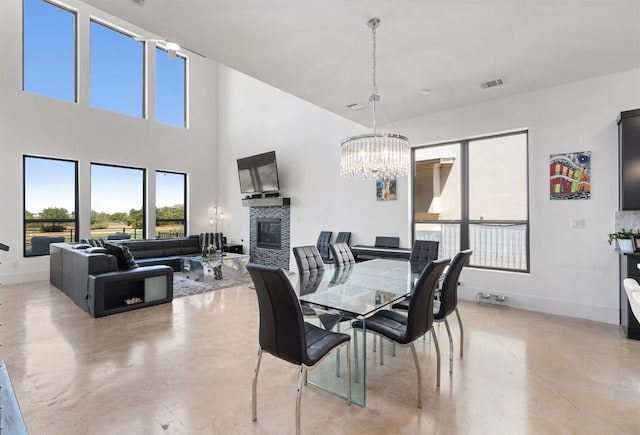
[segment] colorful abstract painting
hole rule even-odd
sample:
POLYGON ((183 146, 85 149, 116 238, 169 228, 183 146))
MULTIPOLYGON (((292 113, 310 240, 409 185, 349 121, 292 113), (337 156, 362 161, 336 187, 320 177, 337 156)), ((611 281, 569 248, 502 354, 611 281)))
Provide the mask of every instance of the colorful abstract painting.
POLYGON ((555 154, 550 156, 550 200, 557 200, 590 199, 590 192, 591 176, 590 172, 591 162, 591 151, 584 151, 561 154, 555 154))

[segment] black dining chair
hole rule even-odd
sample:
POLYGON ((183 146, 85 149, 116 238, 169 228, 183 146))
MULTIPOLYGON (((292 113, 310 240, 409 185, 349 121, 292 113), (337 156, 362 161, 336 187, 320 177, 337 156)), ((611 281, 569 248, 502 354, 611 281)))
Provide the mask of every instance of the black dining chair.
POLYGON ((331 262, 330 258, 329 245, 331 241, 332 231, 321 231, 317 240, 316 246, 324 262, 331 262))
MULTIPOLYGON (((457 304, 457 289, 459 282, 459 277, 463 267, 467 264, 472 252, 471 250, 465 250, 456 254, 452 260, 443 277, 437 299, 434 303, 434 323, 444 322, 447 332, 450 346, 449 361, 449 372, 452 373, 453 369, 453 340, 451 330, 446 318, 455 311, 457 317, 460 330, 460 356, 463 357, 464 330, 457 304)), ((392 308, 404 310, 408 309, 408 302, 411 298, 411 296, 398 303, 393 304, 392 308)))
MULTIPOLYGON (((306 246, 294 247, 292 249, 298 270, 299 280, 299 286, 298 288, 300 296, 312 293, 316 291, 323 278, 325 269, 323 261, 315 245, 306 246)), ((319 313, 311 307, 301 306, 302 312, 304 317, 318 317, 325 328, 330 329, 341 319, 340 313, 326 312, 319 313)))
MULTIPOLYGON (((365 320, 356 320, 351 324, 354 329, 358 328, 386 338, 400 346, 410 347, 416 368, 418 393, 417 398, 418 408, 422 408, 422 390, 421 371, 415 347, 413 342, 429 331, 431 331, 436 351, 437 377, 436 386, 440 386, 440 353, 437 338, 432 329, 434 317, 433 312, 434 297, 438 282, 441 274, 449 262, 449 258, 430 262, 420 274, 415 285, 408 312, 404 313, 392 310, 381 310, 365 320)), ((354 351, 357 359, 358 353, 358 346, 357 335, 354 331, 354 351)), ((367 338, 363 336, 363 340, 367 338)))
POLYGON ((346 243, 331 243, 329 247, 334 263, 336 267, 341 267, 345 265, 352 265, 356 263, 356 261, 350 248, 346 243))
MULTIPOLYGON (((419 273, 430 262, 438 258, 439 246, 439 241, 423 240, 415 240, 410 255, 409 261, 411 265, 412 273, 419 273)), ((409 305, 410 296, 392 305, 392 308, 396 309, 407 310, 409 305)), ((380 356, 381 365, 383 360, 383 352, 381 348, 380 356)), ((395 357, 395 346, 393 346, 393 354, 395 357)), ((375 350, 375 342, 374 344, 374 352, 375 350)), ((381 342, 381 347, 382 349, 382 340, 381 342)))
POLYGON ((300 434, 300 413, 301 391, 307 370, 312 369, 331 351, 346 344, 347 350, 347 404, 351 405, 351 382, 350 335, 332 332, 303 321, 299 302, 291 283, 284 270, 276 267, 248 263, 247 268, 255 286, 260 314, 259 329, 259 346, 257 362, 254 374, 252 389, 252 420, 257 421, 257 381, 263 351, 283 360, 299 366, 296 402, 296 434, 300 434))
POLYGON ((324 270, 324 264, 323 259, 317 247, 312 245, 307 246, 292 247, 292 249, 298 270, 299 275, 313 271, 324 270))
POLYGON ((336 243, 346 243, 348 246, 350 242, 351 232, 338 232, 338 233, 335 240, 336 243))
POLYGON ((415 240, 412 249, 409 260, 412 264, 413 263, 425 264, 438 258, 439 245, 439 241, 423 240, 415 240))
MULTIPOLYGON (((415 240, 411 252, 409 261, 413 272, 419 272, 430 262, 438 258, 439 241, 415 240)), ((392 308, 397 309, 407 310, 409 305, 410 296, 393 305, 392 308)))
POLYGON ((444 276, 440 290, 438 299, 434 304, 434 322, 444 322, 448 336, 450 345, 449 362, 449 372, 452 373, 453 369, 453 340, 450 328, 447 319, 449 315, 455 312, 459 324, 460 334, 460 357, 463 357, 463 353, 464 333, 463 326, 457 305, 458 299, 457 294, 457 290, 459 283, 459 278, 462 270, 468 263, 469 259, 472 254, 472 250, 468 249, 457 253, 452 260, 444 276))

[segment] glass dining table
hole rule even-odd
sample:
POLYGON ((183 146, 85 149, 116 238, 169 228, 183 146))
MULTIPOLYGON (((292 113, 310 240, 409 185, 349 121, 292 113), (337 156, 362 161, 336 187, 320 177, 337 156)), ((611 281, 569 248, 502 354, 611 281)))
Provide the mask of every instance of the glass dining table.
MULTIPOLYGON (((366 405, 366 371, 367 340, 362 340, 361 331, 352 329, 351 322, 357 319, 362 320, 366 332, 366 319, 380 309, 388 307, 411 293, 418 274, 421 270, 407 261, 383 259, 372 260, 338 268, 327 269, 313 278, 301 276, 298 285, 298 295, 301 305, 307 308, 313 308, 319 319, 332 314, 335 320, 329 326, 341 332, 350 334, 354 340, 354 333, 358 333, 358 349, 352 344, 351 348, 352 354, 351 358, 352 402, 363 407, 366 405)), ((337 358, 331 357, 326 358, 316 367, 308 372, 307 382, 324 390, 345 398, 347 394, 347 386, 345 380, 347 364, 345 352, 340 352, 337 358)), ((317 321, 326 327, 328 322, 317 321)), ((305 316, 305 321, 314 322, 305 316)))

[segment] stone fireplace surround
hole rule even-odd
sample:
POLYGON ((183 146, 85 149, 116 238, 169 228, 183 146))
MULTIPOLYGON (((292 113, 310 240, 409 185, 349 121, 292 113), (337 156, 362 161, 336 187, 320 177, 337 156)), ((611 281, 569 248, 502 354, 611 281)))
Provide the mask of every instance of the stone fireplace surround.
POLYGON ((288 270, 290 262, 290 210, 289 206, 250 206, 250 261, 254 263, 265 265, 280 267, 288 270), (258 219, 280 219, 281 225, 281 246, 279 250, 275 249, 261 248, 257 246, 257 223, 258 219))

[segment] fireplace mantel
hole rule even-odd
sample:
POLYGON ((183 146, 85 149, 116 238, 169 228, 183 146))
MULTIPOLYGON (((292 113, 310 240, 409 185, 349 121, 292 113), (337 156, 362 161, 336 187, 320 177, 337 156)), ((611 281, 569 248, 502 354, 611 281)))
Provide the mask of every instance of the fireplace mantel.
POLYGON ((280 197, 266 197, 264 198, 252 198, 242 199, 242 205, 245 207, 275 207, 290 206, 290 198, 280 197))

